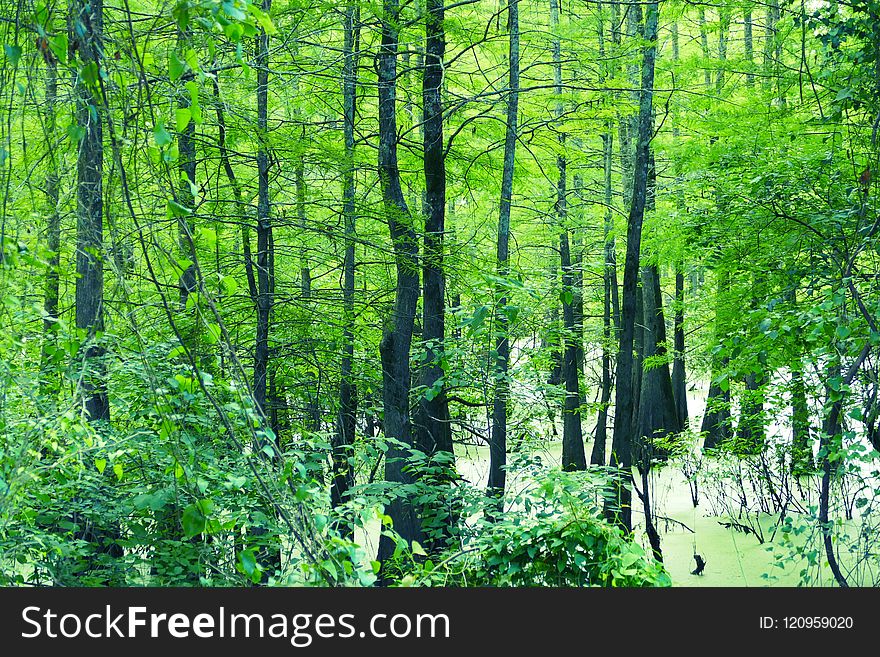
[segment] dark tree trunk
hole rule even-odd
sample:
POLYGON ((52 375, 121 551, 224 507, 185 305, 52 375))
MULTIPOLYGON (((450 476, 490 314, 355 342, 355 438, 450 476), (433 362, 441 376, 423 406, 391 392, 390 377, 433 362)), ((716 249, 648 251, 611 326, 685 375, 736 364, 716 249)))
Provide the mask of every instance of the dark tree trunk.
MULTIPOLYGON (((590 462, 595 465, 604 465, 606 460, 607 428, 613 381, 613 358, 612 345, 617 343, 620 322, 616 254, 613 219, 613 139, 612 124, 609 120, 603 140, 604 200, 605 205, 604 224, 603 314, 603 335, 600 401, 595 437, 590 462)), ((620 45, 620 36, 617 24, 617 2, 611 2, 611 28, 612 44, 615 48, 620 45)), ((601 20, 598 29, 600 59, 605 60, 605 25, 601 20)), ((616 69, 612 58, 602 72, 602 80, 613 75, 616 69)))
MULTIPOLYGON (((77 121, 84 134, 78 144, 77 167, 77 234, 75 303, 76 307, 75 319, 76 327, 87 331, 87 338, 82 352, 84 371, 81 388, 88 420, 109 420, 110 412, 103 365, 100 361, 105 351, 96 342, 98 333, 104 330, 103 309, 103 254, 102 191, 103 147, 102 138, 103 110, 95 101, 96 96, 81 76, 76 76, 77 121)), ((82 64, 95 64, 100 71, 103 33, 103 0, 76 0, 71 8, 74 27, 72 31, 82 64)))
POLYGON ((429 392, 421 396, 417 441, 418 447, 428 455, 441 451, 452 454, 453 449, 448 407, 442 363, 445 334, 445 278, 443 263, 446 193, 446 181, 443 130, 443 112, 442 93, 445 44, 443 0, 427 0, 425 21, 426 31, 423 83, 423 129, 425 192, 425 220, 423 282, 423 339, 426 344, 426 361, 422 368, 421 383, 429 392))
MULTIPOLYGON (((561 153, 557 158, 558 183, 555 208, 558 225, 562 228, 560 235, 560 252, 562 281, 563 353, 561 373, 565 388, 563 412, 562 463, 563 470, 585 470, 586 464, 580 408, 581 404, 579 359, 580 341, 575 314, 575 296, 578 291, 575 287, 575 273, 572 262, 567 212, 567 161, 561 153)), ((561 46, 558 34, 559 24, 559 0, 550 0, 550 23, 553 36, 554 87, 558 98, 563 94, 562 77, 561 46)), ((565 135, 562 124, 562 102, 557 102, 554 112, 561 150, 565 147, 565 135)))
MULTIPOLYGON (((385 477, 387 481, 400 484, 414 484, 414 477, 405 470, 405 461, 413 444, 413 434, 409 406, 410 378, 410 353, 419 293, 418 241, 401 185, 397 154, 396 93, 398 41, 400 10, 398 0, 383 0, 381 43, 378 56, 378 89, 379 135, 378 170, 385 212, 394 249, 397 275, 394 309, 385 328, 380 345, 383 381, 384 429, 386 437, 401 443, 389 446, 385 461, 385 477)), ((396 496, 384 511, 392 520, 394 529, 406 542, 423 541, 420 518, 411 501, 403 496, 396 496)), ((377 559, 384 564, 394 552, 395 542, 384 534, 380 539, 377 559)))
MULTIPOLYGON (((509 274, 509 256, 510 220, 516 145, 518 126, 519 76, 519 39, 518 0, 508 0, 509 60, 509 74, 507 96, 506 127, 496 257, 498 276, 505 279, 509 274)), ((488 484, 488 495, 501 503, 505 491, 507 436, 507 408, 509 385, 507 378, 510 354, 506 292, 502 286, 496 288, 496 360, 494 370, 495 383, 490 441, 490 462, 488 484)))
POLYGON ((752 7, 746 6, 743 11, 744 33, 744 53, 747 65, 746 82, 749 87, 754 86, 754 75, 752 68, 754 63, 753 30, 752 7))
POLYGON ((57 157, 50 143, 55 137, 57 118, 56 114, 57 92, 57 64, 54 57, 46 56, 45 117, 47 122, 45 131, 48 148, 49 170, 45 182, 45 191, 47 210, 47 245, 48 254, 45 277, 46 282, 44 300, 43 340, 41 351, 41 368, 42 372, 41 389, 45 395, 54 395, 58 390, 60 381, 57 373, 53 373, 51 362, 54 355, 52 350, 56 346, 59 316, 59 281, 61 217, 58 210, 59 198, 59 174, 57 157))
MULTIPOLYGON (((343 204, 345 251, 343 266, 343 348, 340 377, 340 410, 332 448, 333 472, 331 491, 331 504, 336 507, 346 500, 348 492, 355 483, 351 461, 355 437, 357 410, 357 391, 353 371, 354 349, 354 316, 356 214, 355 197, 354 138, 357 80, 357 47, 359 39, 359 11, 356 2, 350 1, 346 6, 344 22, 343 108, 345 153, 345 169, 343 181, 343 204)), ((342 528, 343 534, 351 538, 353 531, 352 523, 345 523, 342 528)))
MULTIPOLYGON (((712 379, 707 396, 706 407, 701 423, 700 432, 705 435, 703 449, 716 449, 732 437, 731 415, 730 406, 731 398, 728 385, 723 387, 715 381, 728 368, 728 358, 713 359, 711 374, 712 379)), ((724 334, 724 330, 720 323, 723 312, 721 307, 722 291, 729 285, 729 276, 725 275, 723 279, 719 273, 716 283, 715 340, 720 341, 724 334)))
MULTIPOLYGON (((449 409, 444 378, 445 304, 446 282, 443 262, 445 225, 446 191, 443 108, 442 96, 445 51, 444 0, 427 0, 425 19, 426 43, 423 67, 423 129, 425 191, 423 204, 425 217, 423 272, 423 318, 422 337, 426 346, 426 356, 421 372, 421 383, 425 389, 419 400, 416 442, 418 449, 430 455, 444 454, 443 473, 439 480, 451 482, 455 475, 453 466, 454 458, 449 409)), ((428 547, 434 551, 442 549, 450 538, 457 513, 444 499, 430 513, 434 525, 429 533, 428 547)))
MULTIPOLYGON (((640 467, 646 470, 650 469, 650 459, 665 455, 665 451, 651 444, 652 440, 680 432, 680 425, 676 411, 672 384, 668 363, 664 363, 643 370, 639 406, 639 428, 637 434, 644 443, 641 447, 645 450, 639 460, 640 467)), ((664 357, 666 353, 666 336, 658 269, 656 265, 642 267, 642 289, 644 325, 643 360, 652 357, 664 357)))
MULTIPOLYGON (((194 195, 192 190, 195 186, 196 174, 195 141, 195 121, 190 120, 182 132, 178 132, 178 165, 180 176, 180 185, 178 193, 178 202, 183 206, 192 210, 194 206, 194 195)), ((178 235, 180 252, 183 257, 195 261, 192 255, 192 230, 191 215, 178 217, 178 235)), ((177 90, 178 100, 177 106, 181 110, 189 110, 191 103, 189 91, 184 85, 195 77, 193 72, 189 70, 181 76, 179 86, 177 90)), ((192 32, 188 29, 178 30, 178 48, 183 51, 190 43, 192 32)))
POLYGON ((672 373, 672 380, 673 394, 675 401, 676 413, 681 430, 685 429, 688 424, 687 392, 685 362, 684 298, 684 275, 680 268, 677 268, 675 274, 674 340, 674 357, 672 373))
MULTIPOLYGON (((256 72, 257 76, 257 136, 259 144, 257 155, 258 180, 257 217, 257 258, 256 262, 257 276, 257 315, 256 338, 254 361, 254 384, 253 389, 254 401, 259 414, 266 418, 267 369, 269 358, 270 319, 273 301, 270 288, 273 272, 270 271, 270 247, 272 228, 271 210, 269 195, 269 167, 267 111, 268 107, 269 36, 263 31, 257 38, 256 72)), ((263 0, 263 8, 268 12, 272 0, 263 0)))
MULTIPOLYGON (((579 384, 578 353, 578 343, 575 325, 573 300, 565 301, 569 295, 573 295, 573 278, 570 259, 568 232, 564 230, 560 237, 561 263, 562 267, 564 340, 563 377, 565 385, 565 397, 563 415, 562 466, 564 470, 586 470, 586 464, 580 408, 581 400, 579 384)), ((562 198, 564 203, 564 183, 560 182, 562 198)), ((564 165, 560 170, 560 175, 564 176, 564 165)))
MULTIPOLYGON (((307 251, 304 249, 301 254, 300 275, 300 294, 306 314, 305 339, 304 349, 307 358, 317 365, 321 361, 316 349, 316 340, 312 320, 315 308, 311 301, 312 297, 312 275, 307 251)), ((316 367, 314 375, 310 375, 305 384, 306 405, 303 426, 306 432, 313 433, 321 431, 321 409, 320 405, 321 385, 320 367, 316 367)), ((301 154, 295 168, 295 178, 297 221, 299 228, 304 234, 307 229, 307 207, 308 203, 305 176, 305 157, 301 154)))
POLYGON ((740 399, 740 416, 736 431, 737 445, 737 450, 747 454, 759 453, 765 444, 765 433, 763 411, 763 377, 761 373, 749 372, 745 378, 745 389, 740 399))
POLYGON ((639 111, 639 127, 634 170, 632 200, 627 227, 627 245, 623 284, 622 317, 617 363, 614 429, 610 462, 621 470, 621 476, 617 488, 617 499, 609 504, 608 514, 628 531, 632 529, 631 516, 631 492, 625 482, 631 480, 632 454, 632 422, 634 407, 633 372, 634 360, 633 347, 636 319, 636 309, 641 237, 647 194, 652 126, 652 109, 658 16, 658 3, 652 2, 646 5, 641 93, 639 111))
MULTIPOLYGON (((257 257, 256 261, 257 311, 256 342, 254 356, 254 377, 253 396, 257 412, 262 419, 263 426, 268 428, 267 387, 267 376, 270 355, 269 340, 273 302, 274 274, 273 267, 274 263, 271 210, 269 194, 268 110, 269 36, 262 29, 256 40, 256 59, 257 85, 256 89, 257 111, 257 137, 258 141, 257 160, 258 191, 257 200, 257 257)), ((259 553, 259 559, 265 563, 270 574, 282 567, 281 548, 277 537, 267 536, 261 540, 265 543, 259 553)), ((255 528, 252 536, 263 536, 267 534, 264 528, 255 528)), ((263 0, 262 10, 269 12, 271 5, 271 0, 263 0)))
POLYGON ((813 465, 813 458, 811 428, 806 393, 806 388, 800 363, 791 369, 791 385, 792 437, 792 472, 796 475, 805 474, 812 471, 813 465))
POLYGON ((610 129, 603 135, 605 202, 606 206, 604 232, 603 315, 602 376, 601 382, 600 407, 597 420, 596 435, 592 450, 590 462, 595 465, 604 465, 606 452, 608 413, 611 400, 613 369, 612 354, 612 345, 616 340, 616 323, 613 313, 612 300, 617 287, 616 257, 613 231, 612 192, 613 138, 610 129))

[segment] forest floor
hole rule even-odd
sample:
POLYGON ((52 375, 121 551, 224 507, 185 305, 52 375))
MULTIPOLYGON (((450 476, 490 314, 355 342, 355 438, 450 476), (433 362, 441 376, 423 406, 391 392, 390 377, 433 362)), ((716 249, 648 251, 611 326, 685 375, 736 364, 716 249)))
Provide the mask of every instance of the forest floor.
MULTIPOLYGON (((798 586, 805 563, 800 559, 787 559, 784 569, 776 565, 778 557, 792 554, 792 540, 802 546, 808 535, 784 537, 778 525, 778 515, 754 514, 743 522, 758 531, 745 531, 721 524, 734 519, 721 512, 713 501, 713 491, 700 487, 697 507, 692 503, 691 489, 679 463, 671 461, 651 472, 651 496, 655 524, 660 534, 664 564, 675 587, 723 587, 798 586), (701 576, 691 574, 695 567, 694 552, 701 555, 707 564, 701 576)), ((459 474, 479 490, 484 490, 488 479, 489 455, 487 446, 458 444, 456 448, 456 464, 459 474)), ((559 466, 561 457, 561 441, 548 439, 530 442, 531 457, 539 457, 544 465, 559 466)), ((364 546, 369 559, 374 558, 378 542, 378 520, 357 533, 355 540, 364 546)), ((699 422, 705 404, 706 386, 695 386, 689 392, 689 412, 693 422, 699 422)), ((810 586, 834 586, 834 581, 820 558, 811 567, 810 586)), ((650 549, 644 529, 644 515, 636 495, 633 517, 636 536, 649 553, 650 549)), ((508 495, 514 493, 526 483, 522 474, 512 469, 508 476, 508 495)), ((768 436, 784 435, 780 418, 768 427, 768 436)), ((587 439, 586 452, 588 460, 592 443, 587 439)), ((815 532, 810 538, 819 549, 815 532)), ((704 469, 703 477, 713 482, 704 469)), ((585 437, 592 428, 585 426, 585 437)), ((543 427, 545 435, 553 432, 543 427)))

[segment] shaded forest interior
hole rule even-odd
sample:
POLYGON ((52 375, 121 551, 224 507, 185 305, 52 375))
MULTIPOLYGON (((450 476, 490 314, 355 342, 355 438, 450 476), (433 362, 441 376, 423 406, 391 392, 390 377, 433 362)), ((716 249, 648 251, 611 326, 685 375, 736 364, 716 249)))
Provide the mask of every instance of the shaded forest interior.
POLYGON ((684 586, 712 573, 724 547, 707 553, 706 525, 744 545, 770 547, 772 570, 748 575, 804 585, 868 586, 880 582, 880 357, 880 216, 874 175, 880 168, 880 0, 647 1, 549 0, 273 0, 1 0, 0 145, 0 583, 53 585, 586 586, 684 586))

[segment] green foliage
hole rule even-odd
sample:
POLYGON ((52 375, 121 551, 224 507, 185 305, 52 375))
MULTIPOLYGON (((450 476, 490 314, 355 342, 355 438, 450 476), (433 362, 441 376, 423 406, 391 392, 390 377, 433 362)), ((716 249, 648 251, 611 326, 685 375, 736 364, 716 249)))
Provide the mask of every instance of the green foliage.
MULTIPOLYGON (((511 500, 509 511, 480 520, 474 538, 461 547, 428 559, 416 560, 412 571, 403 577, 404 585, 526 586, 549 586, 578 587, 585 586, 618 587, 670 586, 671 580, 661 565, 650 558, 638 542, 624 535, 619 527, 609 524, 601 517, 600 502, 609 491, 609 478, 597 471, 574 473, 550 470, 536 477, 533 485, 511 500)), ((412 555, 419 554, 413 545, 412 555)))

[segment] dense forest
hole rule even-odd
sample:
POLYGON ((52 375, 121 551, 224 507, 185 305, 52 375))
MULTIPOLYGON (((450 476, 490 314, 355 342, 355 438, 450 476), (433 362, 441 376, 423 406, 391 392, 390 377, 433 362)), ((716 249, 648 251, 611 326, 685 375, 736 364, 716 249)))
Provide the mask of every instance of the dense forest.
POLYGON ((538 0, 0 0, 0 186, 0 584, 66 586, 685 586, 707 584, 872 586, 880 583, 880 204, 873 178, 880 167, 880 0, 644 1, 538 0))

